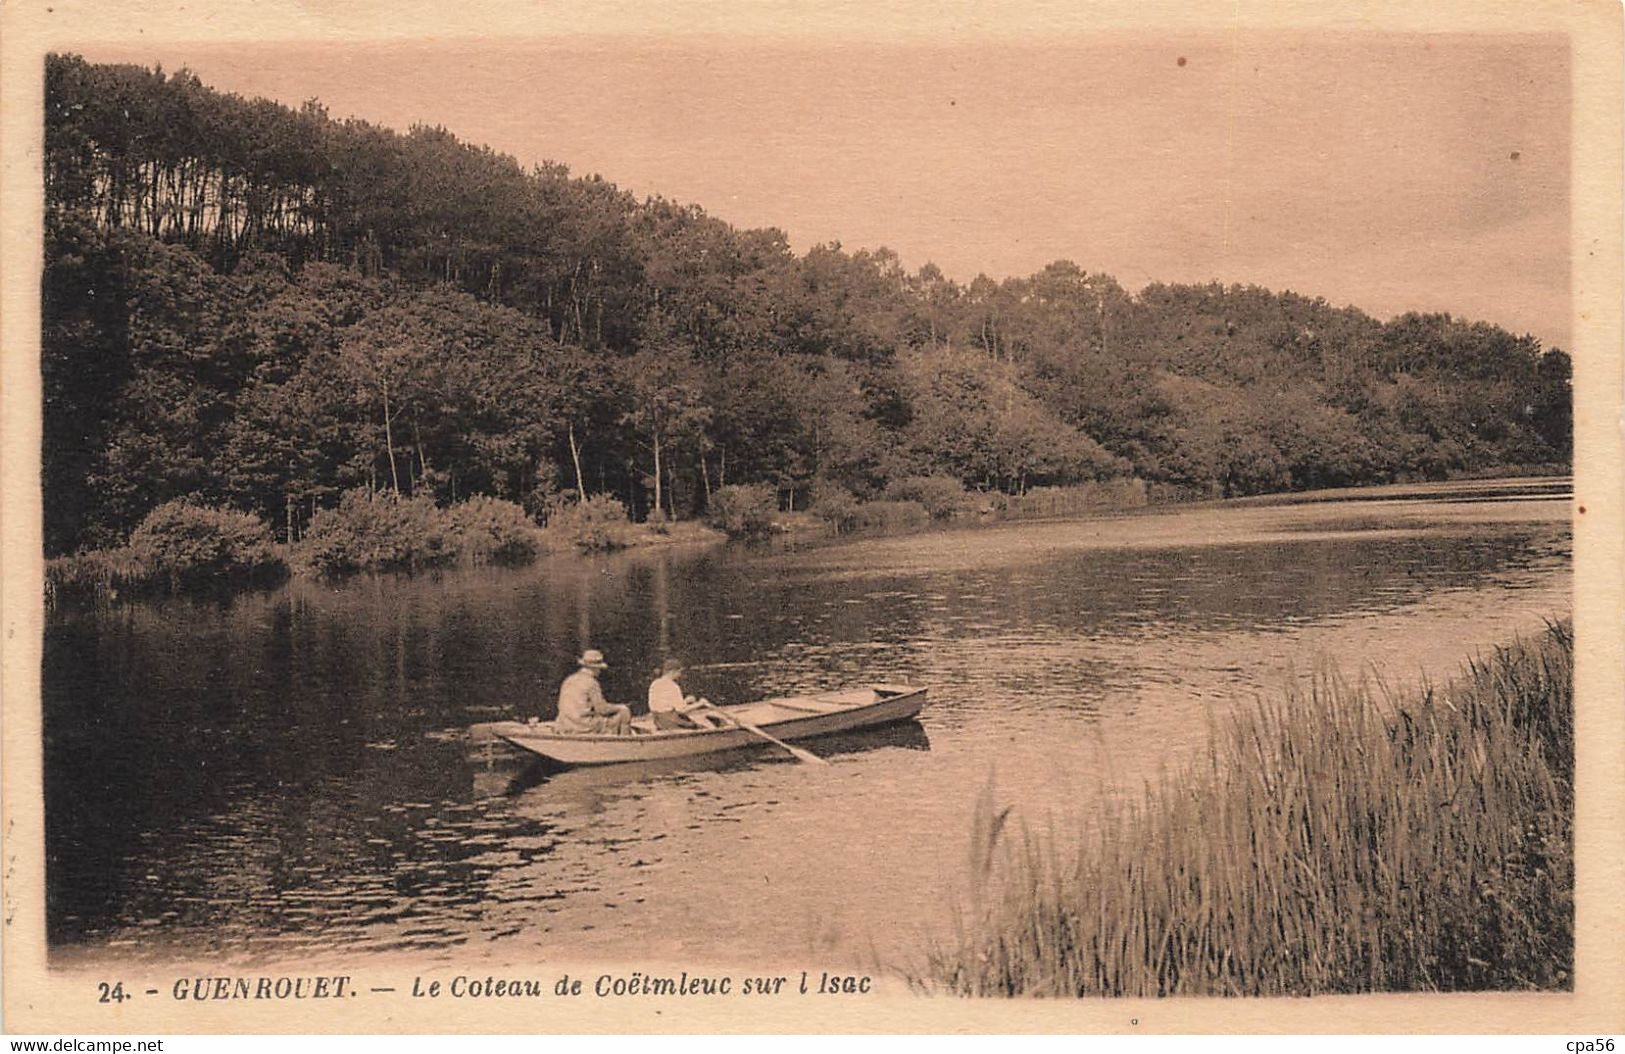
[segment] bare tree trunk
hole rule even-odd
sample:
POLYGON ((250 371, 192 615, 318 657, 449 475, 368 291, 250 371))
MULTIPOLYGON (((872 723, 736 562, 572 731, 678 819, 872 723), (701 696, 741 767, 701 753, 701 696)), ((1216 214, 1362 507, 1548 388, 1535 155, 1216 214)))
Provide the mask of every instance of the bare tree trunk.
POLYGON ((672 472, 670 458, 666 459, 666 476, 665 487, 667 506, 667 515, 669 520, 675 522, 674 489, 672 485, 672 472))
POLYGON ((396 494, 400 493, 398 473, 392 435, 392 417, 390 406, 387 377, 382 382, 384 409, 384 421, 386 432, 386 448, 390 465, 393 488, 396 494))
POLYGON ((657 430, 653 435, 654 469, 654 514, 657 519, 663 514, 662 495, 663 495, 662 482, 661 442, 659 433, 657 430))
POLYGON ((418 480, 414 487, 414 493, 421 486, 427 484, 428 465, 426 455, 422 445, 417 418, 415 412, 412 421, 412 427, 414 447, 417 454, 419 466, 418 480))
POLYGON ((585 488, 578 445, 576 440, 573 422, 568 426, 568 440, 577 482, 578 503, 584 502, 585 496, 585 488))
POLYGON ((712 492, 709 477, 707 461, 704 453, 702 449, 699 459, 703 486, 707 504, 709 507, 712 492))

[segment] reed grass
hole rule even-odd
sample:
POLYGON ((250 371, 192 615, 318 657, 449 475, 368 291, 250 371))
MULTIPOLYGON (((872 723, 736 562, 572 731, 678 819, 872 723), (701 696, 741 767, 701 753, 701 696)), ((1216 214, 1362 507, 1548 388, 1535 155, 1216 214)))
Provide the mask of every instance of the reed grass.
POLYGON ((986 792, 975 816, 971 862, 974 890, 950 937, 928 945, 917 963, 903 971, 918 989, 973 995, 1301 995, 1385 991, 1564 989, 1571 986, 1573 935, 1573 780, 1572 631, 1565 622, 1471 663, 1453 683, 1400 697, 1322 676, 1307 692, 1262 704, 1217 728, 1206 759, 1149 787, 1144 800, 1100 818, 1076 839, 1016 829, 986 792))
POLYGON ((46 561, 44 569, 44 588, 46 607, 50 608, 62 601, 68 600, 104 606, 112 603, 124 594, 138 595, 150 590, 156 578, 154 571, 126 548, 99 550, 53 558, 46 561))

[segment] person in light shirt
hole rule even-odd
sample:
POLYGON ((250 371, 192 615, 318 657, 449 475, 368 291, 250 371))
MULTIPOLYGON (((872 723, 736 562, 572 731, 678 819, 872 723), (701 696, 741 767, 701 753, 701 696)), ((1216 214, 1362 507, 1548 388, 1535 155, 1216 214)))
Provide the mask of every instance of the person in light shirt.
POLYGON ((681 662, 675 659, 666 659, 649 687, 648 696, 649 709, 657 729, 664 730, 719 727, 723 724, 703 711, 712 705, 708 701, 685 694, 678 681, 684 670, 681 662))

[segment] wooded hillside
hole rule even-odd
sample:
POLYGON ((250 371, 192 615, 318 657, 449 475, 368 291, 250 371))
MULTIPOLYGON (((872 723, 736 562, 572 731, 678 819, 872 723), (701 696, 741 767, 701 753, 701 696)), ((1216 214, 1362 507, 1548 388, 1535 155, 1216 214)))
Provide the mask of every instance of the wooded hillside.
POLYGON ((117 543, 157 504, 184 495, 257 513, 286 537, 358 485, 453 500, 484 493, 541 511, 571 491, 614 494, 638 514, 692 515, 725 483, 769 483, 793 506, 834 485, 863 497, 902 477, 949 474, 970 487, 1007 491, 1130 475, 1203 493, 1232 494, 1422 477, 1570 460, 1570 363, 1565 353, 1487 324, 1413 313, 1385 322, 1323 300, 1251 287, 1154 285, 1133 296, 1111 278, 1060 260, 1029 277, 955 283, 929 263, 910 273, 893 253, 819 246, 798 257, 779 230, 737 230, 691 205, 645 200, 552 163, 530 168, 433 127, 405 132, 213 91, 192 76, 53 55, 46 67, 44 325, 46 542, 50 554, 117 543))

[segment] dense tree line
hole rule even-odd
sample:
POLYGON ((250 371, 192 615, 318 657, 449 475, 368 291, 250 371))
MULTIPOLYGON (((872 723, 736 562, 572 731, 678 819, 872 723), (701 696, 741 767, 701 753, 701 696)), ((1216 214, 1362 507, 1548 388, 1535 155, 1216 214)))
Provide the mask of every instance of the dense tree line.
POLYGON ((834 487, 862 498, 901 478, 947 474, 974 488, 1006 491, 1131 475, 1204 493, 1231 494, 1407 478, 1570 459, 1569 358, 1490 325, 1415 313, 1382 323, 1355 309, 1253 287, 1154 285, 1137 294, 1062 260, 1029 277, 956 283, 930 264, 909 273, 894 254, 820 246, 798 257, 778 230, 737 230, 694 207, 631 195, 553 164, 531 168, 430 127, 402 133, 215 91, 189 75, 54 56, 46 64, 44 359, 46 545, 52 553, 119 542, 156 505, 186 495, 260 514, 287 540, 357 486, 453 501, 478 494, 508 499, 540 515, 575 494, 612 494, 641 516, 694 514, 725 484, 768 484, 792 507, 834 487))

